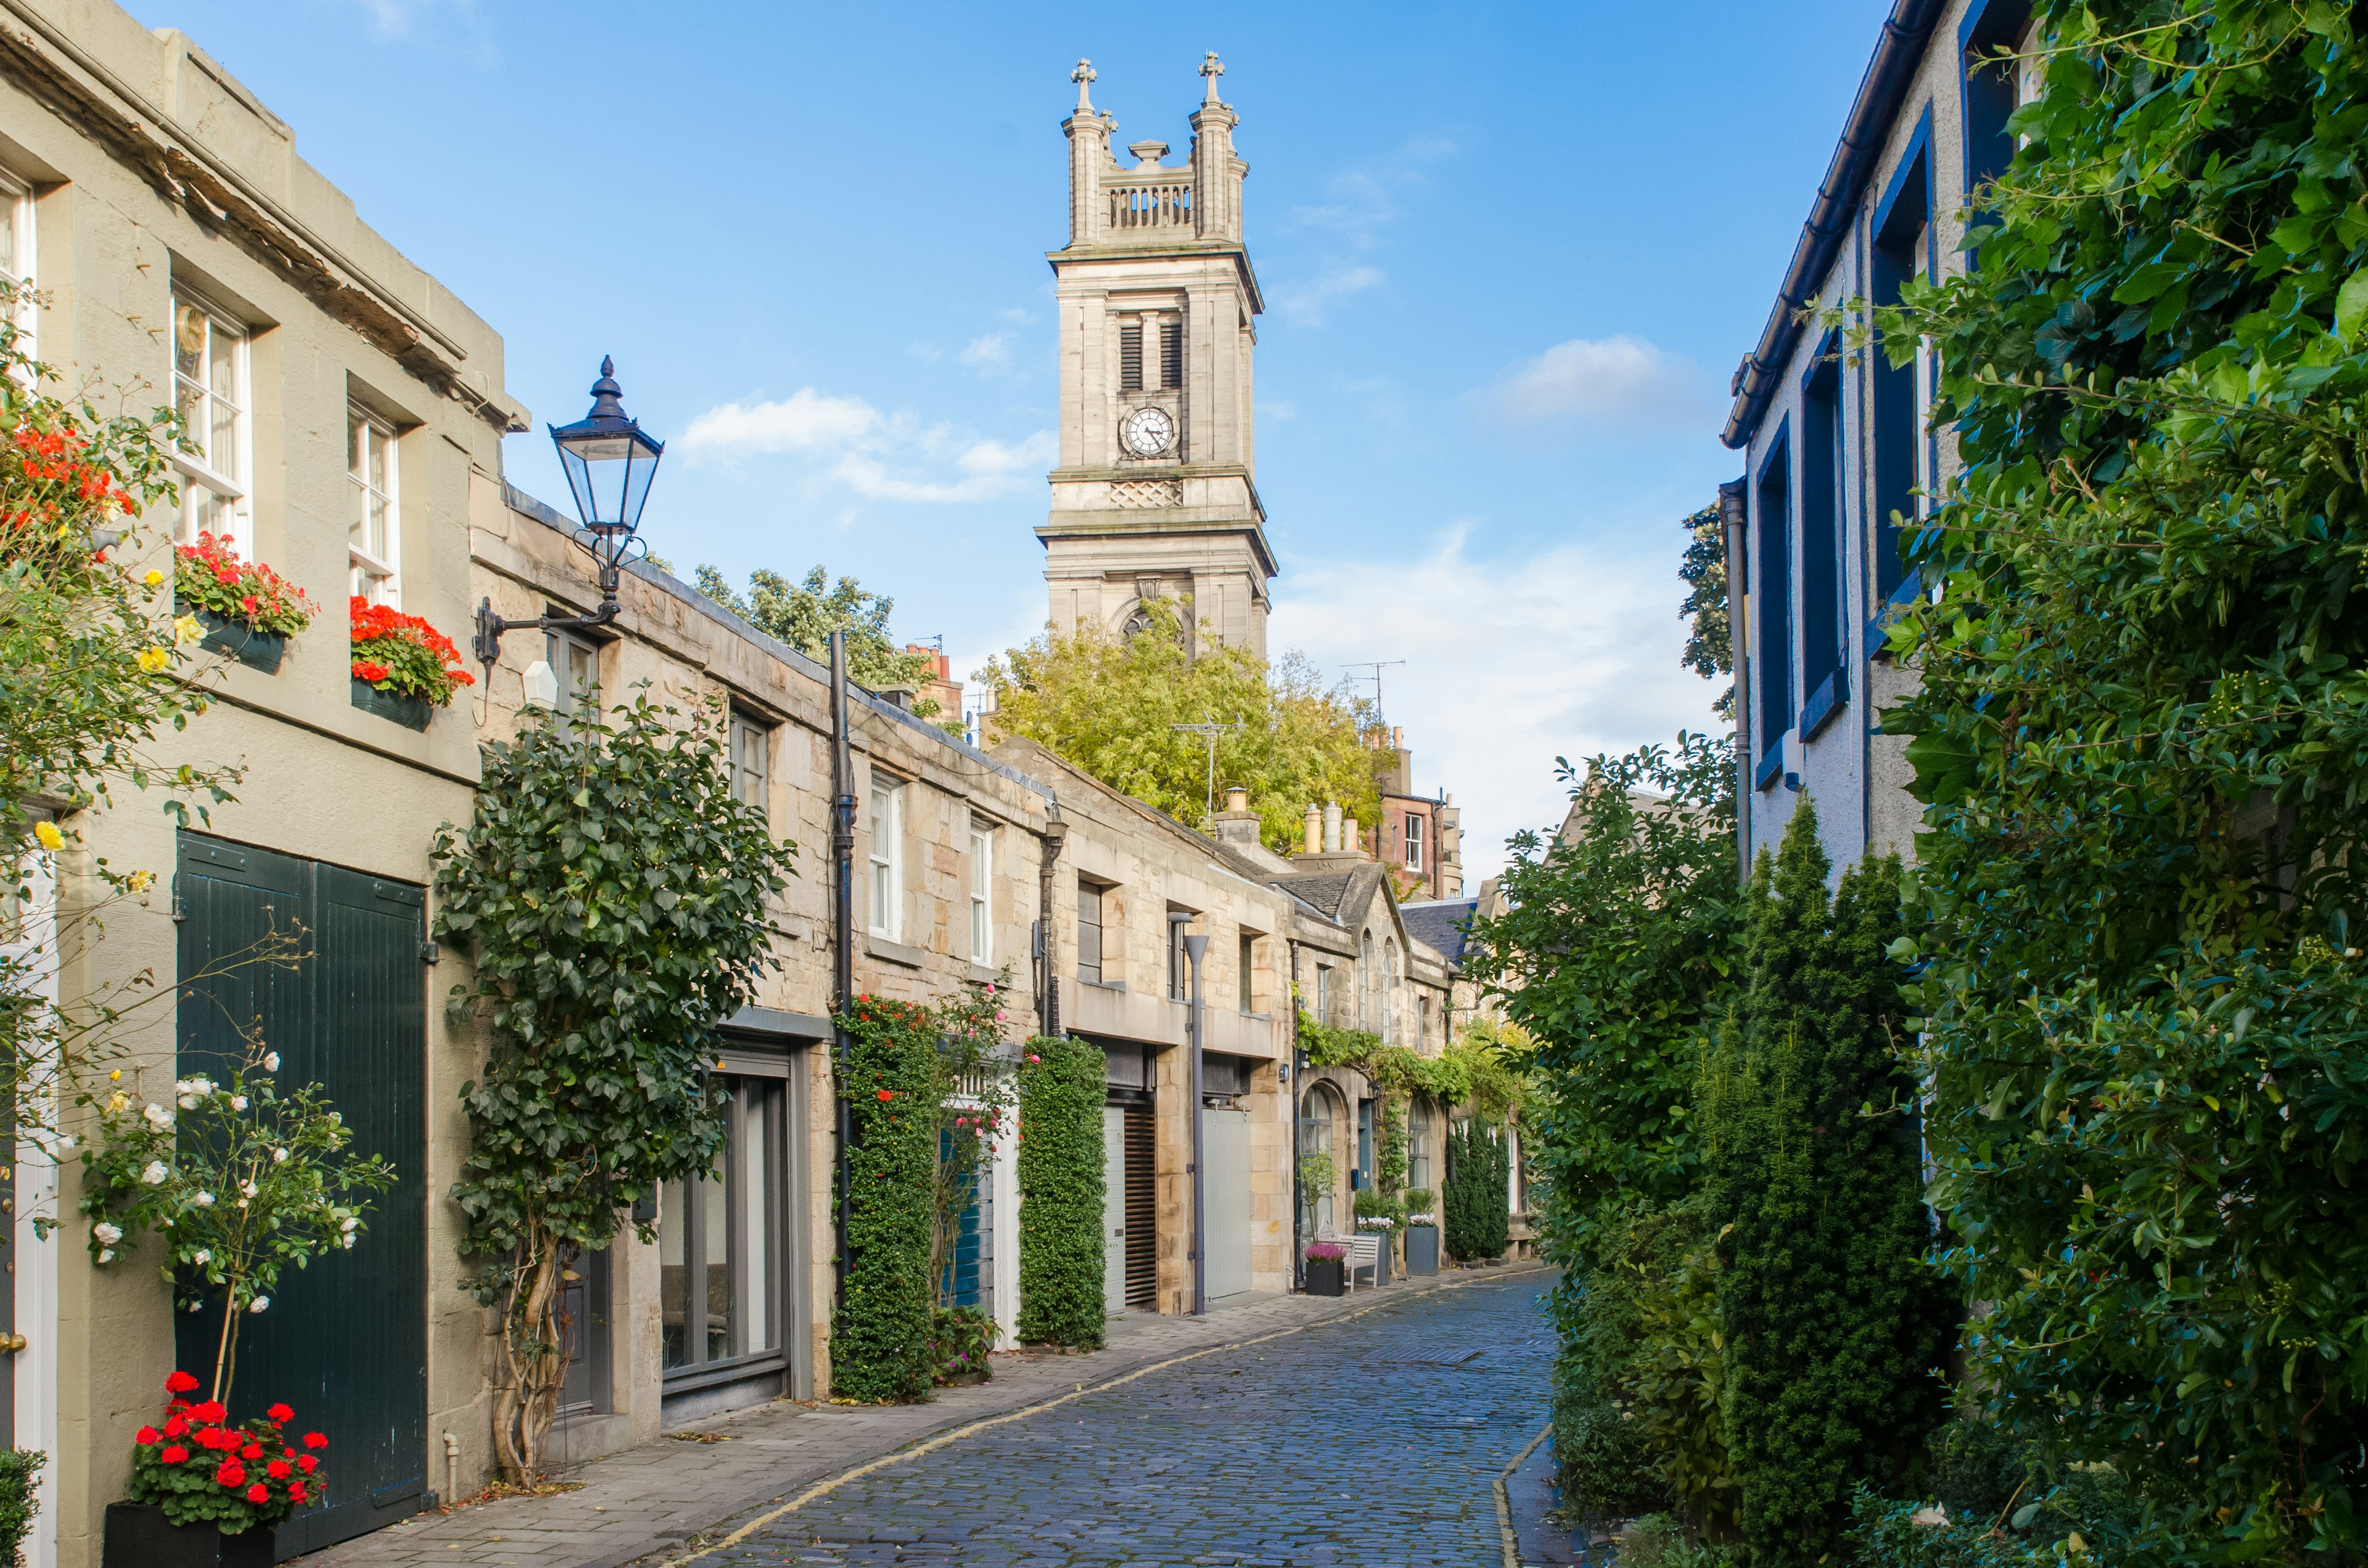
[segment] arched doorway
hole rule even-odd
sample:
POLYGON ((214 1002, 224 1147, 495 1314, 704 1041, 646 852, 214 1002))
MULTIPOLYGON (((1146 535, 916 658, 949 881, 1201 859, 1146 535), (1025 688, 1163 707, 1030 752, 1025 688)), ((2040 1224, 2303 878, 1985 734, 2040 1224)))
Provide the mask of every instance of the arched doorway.
POLYGON ((1304 1231, 1311 1237, 1336 1233, 1336 1191, 1341 1180, 1347 1110, 1338 1091, 1326 1083, 1316 1082, 1302 1098, 1299 1141, 1302 1177, 1302 1219, 1304 1231), (1319 1169, 1310 1172, 1310 1163, 1318 1164, 1319 1169))

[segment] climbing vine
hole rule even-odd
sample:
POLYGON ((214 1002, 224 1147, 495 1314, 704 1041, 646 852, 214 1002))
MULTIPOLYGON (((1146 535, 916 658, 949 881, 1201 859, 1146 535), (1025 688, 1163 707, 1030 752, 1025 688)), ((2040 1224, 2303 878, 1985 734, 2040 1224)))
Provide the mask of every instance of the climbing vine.
POLYGON ((1105 1255, 1104 1054, 1097 1046, 1073 1037, 1031 1040, 1019 1071, 1020 1145, 1019 1153, 1020 1307, 1019 1338, 1022 1341, 1096 1349, 1103 1343, 1105 1255))
POLYGON ((461 1089, 472 1145, 450 1195, 461 1212, 468 1287, 502 1322, 494 1434, 504 1475, 517 1483, 536 1474, 565 1367, 557 1317, 566 1260, 609 1244, 629 1207, 668 1181, 711 1168, 724 1144, 723 1096, 708 1077, 720 1023, 750 999, 771 957, 768 899, 785 886, 796 846, 771 840, 763 812, 734 799, 723 758, 726 710, 719 699, 690 713, 653 704, 644 692, 607 717, 532 715, 516 739, 485 744, 472 822, 438 831, 438 936, 472 957, 474 978, 452 991, 454 1022, 483 1017, 490 1049, 484 1073, 461 1089))

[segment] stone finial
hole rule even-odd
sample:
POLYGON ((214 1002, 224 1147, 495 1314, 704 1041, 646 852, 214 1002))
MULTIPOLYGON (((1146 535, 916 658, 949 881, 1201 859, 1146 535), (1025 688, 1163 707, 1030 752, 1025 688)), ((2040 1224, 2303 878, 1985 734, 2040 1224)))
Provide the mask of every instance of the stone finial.
POLYGON ((1226 71, 1215 51, 1207 51, 1198 73, 1206 80, 1204 103, 1216 104, 1220 102, 1217 91, 1217 81, 1226 71))
POLYGON ((1154 139, 1129 144, 1128 150, 1138 161, 1138 165, 1144 166, 1157 166, 1170 150, 1167 143, 1154 139))
POLYGON ((1089 99, 1089 85, 1099 78, 1088 59, 1081 58, 1071 74, 1071 79, 1078 85, 1077 113, 1090 113, 1094 110, 1089 99))

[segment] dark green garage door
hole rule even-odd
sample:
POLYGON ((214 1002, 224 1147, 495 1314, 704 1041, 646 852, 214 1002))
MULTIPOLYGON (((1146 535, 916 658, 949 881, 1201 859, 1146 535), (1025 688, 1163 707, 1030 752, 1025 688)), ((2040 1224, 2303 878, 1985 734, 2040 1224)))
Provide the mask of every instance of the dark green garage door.
MULTIPOLYGON (((354 1133, 357 1152, 388 1158, 398 1183, 378 1199, 362 1242, 304 1270, 283 1273, 268 1311, 242 1324, 232 1414, 243 1418, 279 1400, 295 1406, 301 1428, 327 1435, 328 1506, 302 1511, 278 1532, 281 1559, 351 1538, 416 1513, 423 1504, 427 1450, 424 892, 419 887, 186 832, 177 857, 179 1072, 221 1074, 243 1054, 241 1030, 256 1023, 281 1057, 280 1085, 319 1083, 354 1133), (294 971, 239 962, 270 930, 301 927, 305 958, 294 971)), ((178 1364, 209 1377, 221 1326, 218 1308, 177 1316, 178 1364)))

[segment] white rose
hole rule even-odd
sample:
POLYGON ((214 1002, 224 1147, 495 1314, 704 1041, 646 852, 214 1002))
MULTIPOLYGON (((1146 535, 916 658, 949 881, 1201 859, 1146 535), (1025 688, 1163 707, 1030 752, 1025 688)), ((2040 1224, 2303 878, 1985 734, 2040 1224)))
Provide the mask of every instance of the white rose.
POLYGON ((359 1222, 358 1218, 348 1216, 340 1221, 340 1233, 350 1233, 357 1230, 359 1222))
POLYGON ((248 1107, 248 1098, 241 1094, 231 1096, 231 1106, 234 1111, 244 1112, 248 1107))
POLYGON ((153 1186, 164 1184, 170 1173, 165 1165, 160 1161, 152 1161, 144 1168, 142 1174, 142 1179, 144 1184, 153 1186))
POLYGON ((280 1058, 278 1052, 274 1051, 267 1054, 262 1062, 268 1072, 278 1073, 280 1063, 280 1058))
POLYGON ((158 1104, 152 1102, 143 1108, 142 1115, 151 1124, 161 1130, 169 1128, 174 1120, 172 1111, 158 1104))
POLYGON ((120 1228, 108 1222, 101 1221, 94 1226, 94 1235, 101 1242, 102 1245, 111 1247, 121 1240, 123 1233, 120 1228))
POLYGON ((242 1184, 241 1190, 244 1195, 249 1198, 258 1195, 259 1187, 256 1183, 250 1181, 242 1184))
POLYGON ((351 1233, 346 1233, 342 1239, 342 1247, 350 1250, 355 1243, 356 1237, 351 1233))
POLYGON ((289 1150, 283 1147, 274 1149, 272 1157, 275 1164, 283 1163, 289 1158, 289 1150))
POLYGON ((178 1097, 178 1107, 183 1109, 195 1109, 198 1103, 198 1096, 187 1093, 178 1097))
POLYGON ((209 1191, 201 1190, 195 1194, 193 1200, 198 1207, 211 1207, 214 1201, 214 1196, 209 1191))
POLYGON ((111 1248, 103 1248, 97 1256, 97 1261, 102 1265, 110 1262, 115 1255, 111 1248))
POLYGON ((248 1310, 252 1312, 259 1313, 267 1310, 269 1304, 269 1298, 266 1296, 258 1296, 253 1300, 248 1310))
POLYGON ((211 1262, 211 1254, 210 1249, 201 1248, 191 1254, 190 1262, 195 1265, 205 1266, 211 1262))

